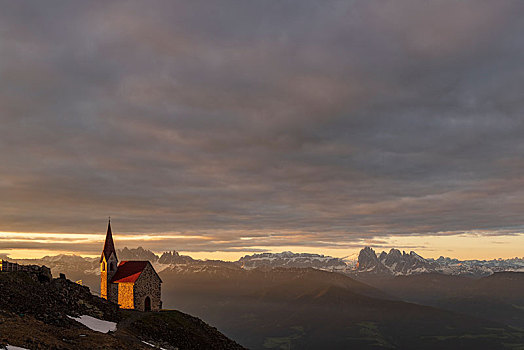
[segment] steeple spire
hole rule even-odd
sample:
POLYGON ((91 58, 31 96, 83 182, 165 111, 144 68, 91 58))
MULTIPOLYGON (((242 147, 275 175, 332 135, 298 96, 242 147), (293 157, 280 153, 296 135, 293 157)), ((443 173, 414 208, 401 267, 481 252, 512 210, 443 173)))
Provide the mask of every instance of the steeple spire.
POLYGON ((108 225, 105 242, 102 254, 100 260, 101 263, 104 257, 105 257, 107 262, 112 253, 115 255, 115 259, 116 257, 116 251, 114 245, 112 234, 110 216, 109 218, 108 225))

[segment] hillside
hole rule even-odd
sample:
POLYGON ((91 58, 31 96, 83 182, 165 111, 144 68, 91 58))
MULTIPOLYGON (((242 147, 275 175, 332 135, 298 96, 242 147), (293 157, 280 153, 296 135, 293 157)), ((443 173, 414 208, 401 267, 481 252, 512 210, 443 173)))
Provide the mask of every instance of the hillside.
MULTIPOLYGON (((289 261, 310 263, 318 257, 307 254, 258 254, 248 257, 251 265, 244 269, 238 263, 192 259, 174 252, 166 253, 159 257, 144 249, 125 249, 119 252, 121 258, 151 258, 164 283, 162 292, 164 305, 194 315, 215 326, 229 337, 253 349, 345 348, 350 345, 360 349, 395 348, 402 349, 417 348, 421 343, 428 349, 445 347, 450 349, 470 347, 478 349, 511 349, 524 342, 521 330, 524 326, 522 273, 503 272, 480 278, 471 278, 472 274, 464 275, 448 275, 430 272, 396 276, 390 273, 393 266, 411 273, 416 264, 426 264, 419 255, 394 252, 381 254, 388 272, 384 274, 366 272, 348 275, 311 268, 290 267, 289 261), (283 264, 288 267, 275 267, 267 261, 283 264)), ((93 288, 94 292, 99 288, 98 260, 73 256, 45 257, 52 266, 55 274, 66 271, 93 288)), ((371 249, 365 249, 372 261, 382 261, 371 249)), ((116 337, 130 323, 120 322, 116 337)), ((148 324, 147 319, 137 327, 142 330, 148 324)), ((133 337, 141 332, 133 328, 133 337)), ((184 339, 180 334, 175 339, 184 339)))
POLYGON ((87 287, 81 286, 66 279, 55 279, 44 281, 34 274, 23 272, 0 273, 0 346, 9 344, 30 349, 153 349, 157 345, 165 349, 244 349, 199 319, 177 311, 164 311, 156 313, 149 313, 119 310, 117 306, 91 294, 87 287), (87 316, 94 317, 99 323, 116 324, 115 332, 102 333, 90 329, 73 319, 87 316))
POLYGON ((218 268, 188 272, 184 270, 166 269, 160 273, 164 283, 164 299, 167 304, 174 303, 182 310, 198 316, 215 325, 227 335, 252 349, 345 349, 350 348, 367 349, 511 349, 524 342, 524 333, 506 326, 502 323, 402 301, 377 289, 341 274, 311 269, 294 269, 290 268, 270 269, 239 270, 218 268))
POLYGON ((388 294, 393 295, 406 301, 424 304, 492 320, 520 328, 524 328, 524 272, 501 272, 478 279, 462 276, 452 276, 440 274, 423 274, 408 276, 399 276, 392 278, 363 278, 364 282, 372 285, 388 294))

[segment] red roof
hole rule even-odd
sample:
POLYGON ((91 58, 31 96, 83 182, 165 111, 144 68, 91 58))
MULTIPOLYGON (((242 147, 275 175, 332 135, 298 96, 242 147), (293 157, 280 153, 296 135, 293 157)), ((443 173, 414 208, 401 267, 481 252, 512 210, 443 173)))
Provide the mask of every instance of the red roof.
POLYGON ((124 283, 129 282, 134 283, 149 263, 148 261, 123 261, 119 263, 117 271, 111 280, 112 283, 124 283))

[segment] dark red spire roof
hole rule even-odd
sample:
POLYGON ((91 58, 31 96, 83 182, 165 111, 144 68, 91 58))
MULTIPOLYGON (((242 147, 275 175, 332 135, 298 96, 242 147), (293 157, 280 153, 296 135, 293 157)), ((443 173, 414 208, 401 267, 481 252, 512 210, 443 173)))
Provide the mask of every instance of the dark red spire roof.
POLYGON ((115 258, 117 258, 113 240, 112 235, 110 221, 109 219, 105 242, 103 252, 100 259, 101 263, 105 255, 106 260, 108 260, 111 255, 111 253, 115 253, 115 258))
POLYGON ((129 282, 134 283, 149 263, 148 261, 123 261, 119 263, 117 271, 111 280, 111 283, 124 283, 129 282))

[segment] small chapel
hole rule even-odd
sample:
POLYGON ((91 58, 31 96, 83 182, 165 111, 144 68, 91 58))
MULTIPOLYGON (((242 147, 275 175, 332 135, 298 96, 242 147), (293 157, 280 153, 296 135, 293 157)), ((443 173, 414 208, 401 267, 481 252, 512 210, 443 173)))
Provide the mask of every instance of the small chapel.
POLYGON ((101 297, 118 304, 120 308, 127 309, 132 309, 144 311, 157 311, 162 308, 161 293, 161 285, 162 281, 149 261, 118 261, 112 235, 111 222, 109 219, 106 237, 100 260, 101 278, 101 297))

